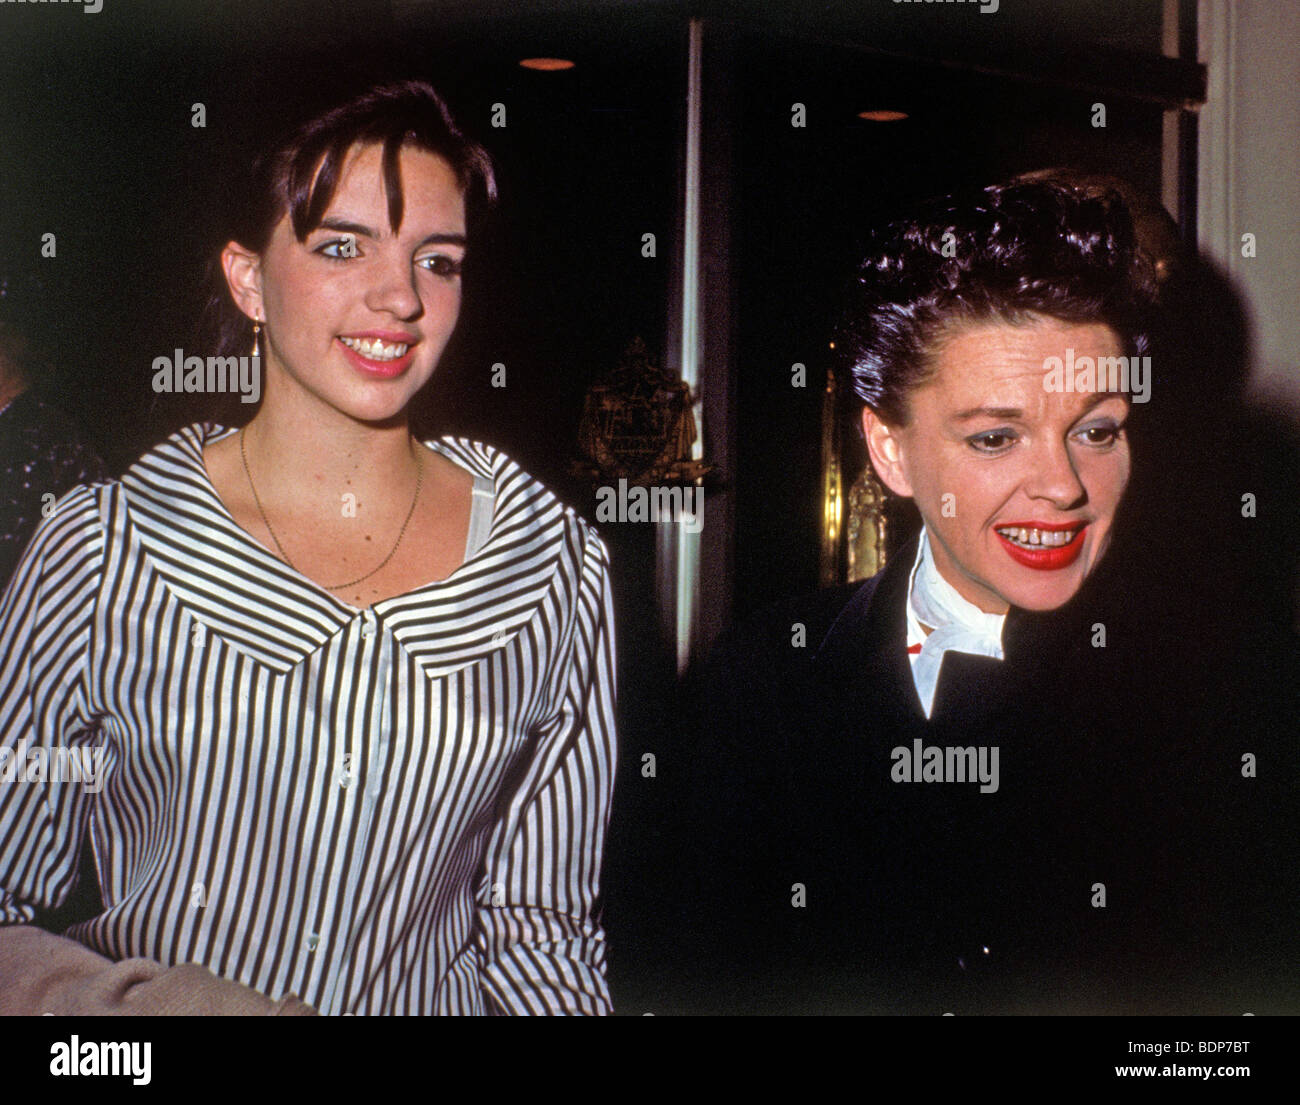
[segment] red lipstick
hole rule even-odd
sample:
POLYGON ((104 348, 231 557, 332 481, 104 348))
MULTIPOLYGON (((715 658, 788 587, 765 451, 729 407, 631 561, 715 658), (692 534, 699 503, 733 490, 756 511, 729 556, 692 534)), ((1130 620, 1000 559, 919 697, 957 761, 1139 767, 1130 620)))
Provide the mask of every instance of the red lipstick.
POLYGON ((1005 524, 1002 528, 1020 529, 1058 532, 1079 528, 1067 545, 1028 549, 1010 540, 995 528, 994 532, 1002 546, 1015 561, 1031 569, 1047 571, 1063 569, 1073 564, 1081 553, 1087 523, 1049 523, 1026 521, 1005 524))

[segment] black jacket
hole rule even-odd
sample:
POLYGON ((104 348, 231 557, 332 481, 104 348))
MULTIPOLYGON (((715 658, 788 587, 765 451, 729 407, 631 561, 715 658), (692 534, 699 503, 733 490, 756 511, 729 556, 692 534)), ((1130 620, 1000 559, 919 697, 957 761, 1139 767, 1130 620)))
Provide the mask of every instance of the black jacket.
POLYGON ((1119 559, 1108 557, 1069 605, 1048 615, 1011 610, 1003 634, 1005 661, 947 653, 931 720, 923 715, 905 653, 907 584, 915 541, 879 577, 766 611, 719 643, 677 752, 685 765, 682 830, 669 882, 681 892, 666 917, 690 982, 689 1006, 700 1011, 978 1013, 982 1012, 1231 1013, 1297 1010, 1294 889, 1295 676, 1291 657, 1228 626, 1200 624, 1180 605, 1178 587, 1134 593, 1119 559), (925 748, 998 751, 997 789, 975 782, 898 782, 896 763, 913 762, 917 741, 925 748))

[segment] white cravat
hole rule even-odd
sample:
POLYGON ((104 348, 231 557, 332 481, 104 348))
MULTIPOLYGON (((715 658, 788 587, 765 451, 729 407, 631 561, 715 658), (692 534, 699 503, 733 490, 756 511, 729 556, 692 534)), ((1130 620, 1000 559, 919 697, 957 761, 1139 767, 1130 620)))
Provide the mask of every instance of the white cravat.
POLYGON ((930 717, 944 653, 951 650, 1003 659, 1002 632, 1006 616, 986 613, 965 599, 942 577, 934 563, 927 531, 923 526, 916 560, 910 577, 907 613, 909 655, 915 685, 926 716, 930 717), (909 651, 917 644, 921 644, 919 654, 909 651), (921 626, 931 627, 932 632, 927 636, 921 626))

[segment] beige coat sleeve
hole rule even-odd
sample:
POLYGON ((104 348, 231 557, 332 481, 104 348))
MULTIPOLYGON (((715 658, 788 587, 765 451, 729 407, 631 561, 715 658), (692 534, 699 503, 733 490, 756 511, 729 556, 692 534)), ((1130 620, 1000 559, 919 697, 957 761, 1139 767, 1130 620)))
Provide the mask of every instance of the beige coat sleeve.
POLYGON ((293 995, 275 1001, 241 984, 220 978, 196 963, 169 967, 141 958, 113 962, 75 941, 28 925, 0 927, 0 1015, 183 1015, 206 1016, 231 1015, 316 1015, 313 1009, 293 995))

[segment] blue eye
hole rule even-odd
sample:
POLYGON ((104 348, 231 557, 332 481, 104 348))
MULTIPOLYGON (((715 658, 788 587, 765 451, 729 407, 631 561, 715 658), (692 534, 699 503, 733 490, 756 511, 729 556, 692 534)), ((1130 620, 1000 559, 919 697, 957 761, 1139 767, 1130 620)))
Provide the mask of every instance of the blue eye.
POLYGON ((359 255, 355 238, 351 237, 328 240, 317 247, 313 252, 333 260, 343 260, 357 257, 359 255))
POLYGON ((967 443, 978 452, 989 454, 995 454, 1003 452, 1014 444, 1017 439, 1013 430, 1003 428, 985 431, 967 438, 967 443))
POLYGON ((416 264, 438 276, 450 279, 461 275, 463 262, 443 254, 434 254, 417 259, 416 264))

